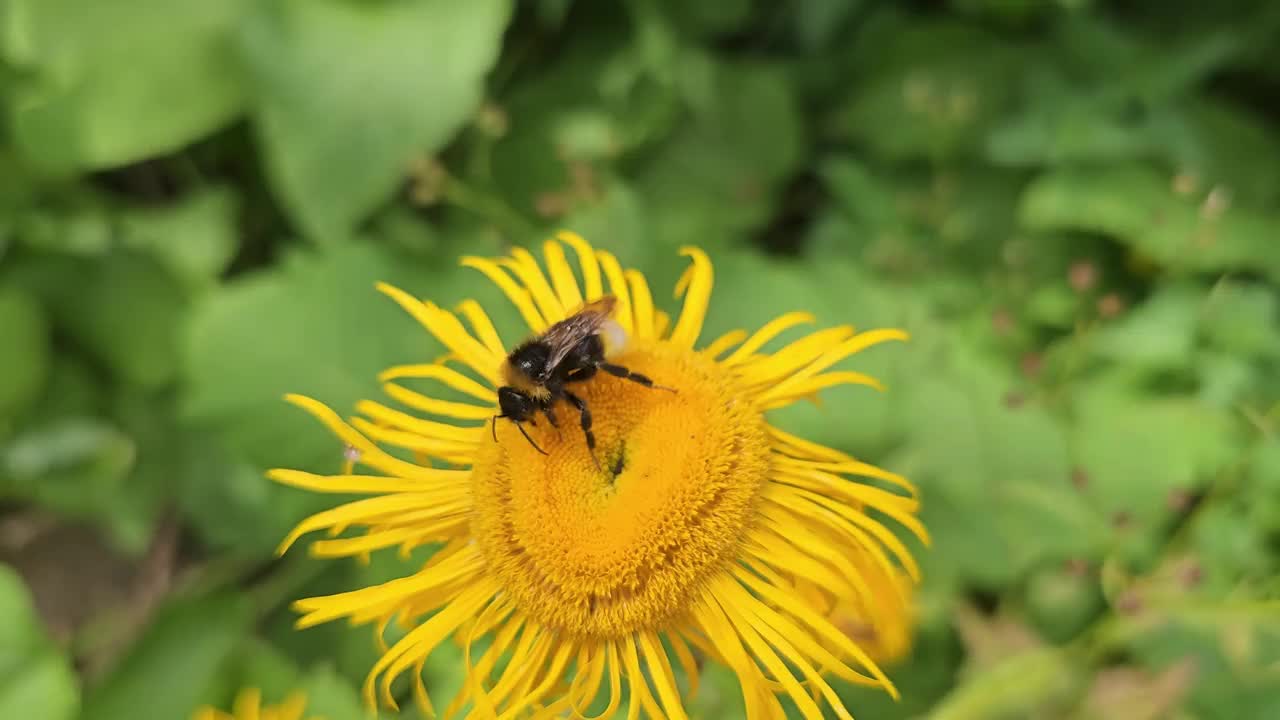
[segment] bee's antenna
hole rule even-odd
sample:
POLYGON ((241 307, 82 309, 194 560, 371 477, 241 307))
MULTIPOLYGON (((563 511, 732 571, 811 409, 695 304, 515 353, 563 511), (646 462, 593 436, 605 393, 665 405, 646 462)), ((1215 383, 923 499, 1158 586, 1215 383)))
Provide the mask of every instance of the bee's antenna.
POLYGON ((528 434, 521 423, 515 422, 516 426, 525 438, 535 450, 544 455, 550 455, 536 444, 528 434))
POLYGON ((505 415, 496 415, 491 418, 491 432, 493 439, 495 443, 497 442, 496 431, 496 420, 506 417, 505 415))

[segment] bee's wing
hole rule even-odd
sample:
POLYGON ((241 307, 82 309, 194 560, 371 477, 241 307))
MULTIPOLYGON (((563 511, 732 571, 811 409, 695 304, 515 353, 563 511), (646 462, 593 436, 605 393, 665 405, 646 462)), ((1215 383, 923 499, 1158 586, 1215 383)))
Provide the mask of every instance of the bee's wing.
POLYGON ((547 366, 549 370, 557 367, 578 342, 591 335, 596 334, 608 319, 616 304, 616 298, 611 295, 606 295, 583 306, 577 313, 553 325, 540 337, 552 350, 547 366))

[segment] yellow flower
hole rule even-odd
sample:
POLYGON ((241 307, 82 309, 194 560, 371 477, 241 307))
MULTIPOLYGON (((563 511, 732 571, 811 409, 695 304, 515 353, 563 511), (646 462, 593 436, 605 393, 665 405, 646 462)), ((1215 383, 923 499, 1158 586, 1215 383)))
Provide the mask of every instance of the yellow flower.
MULTIPOLYGON (((194 713, 191 720, 302 720, 306 702, 306 696, 300 692, 292 693, 282 704, 263 707, 260 690, 250 688, 243 690, 237 695, 230 714, 208 707, 201 708, 194 713)), ((311 720, 323 720, 314 716, 311 720)))
POLYGON ((750 335, 736 330, 695 351, 712 290, 712 265, 702 250, 685 248, 693 262, 675 288, 684 308, 674 323, 654 306, 644 277, 569 232, 544 245, 546 271, 522 248, 501 259, 464 258, 505 292, 535 334, 608 292, 618 298, 613 318, 626 335, 609 359, 676 391, 667 392, 604 374, 572 386, 594 415, 595 460, 569 404, 558 407, 559 429, 546 422, 490 425, 508 349, 477 302, 467 300, 454 313, 390 287, 379 286, 450 350, 441 362, 393 367, 381 374, 386 394, 409 409, 454 422, 430 420, 371 401, 361 401, 349 423, 314 399, 288 396, 347 443, 347 457, 372 472, 322 476, 287 469, 269 473, 278 482, 319 492, 371 495, 305 519, 283 542, 281 553, 305 533, 326 529, 338 537, 313 542, 311 552, 322 557, 363 556, 380 548, 444 544, 418 572, 377 586, 298 602, 301 628, 336 619, 378 624, 378 639, 394 619, 408 632, 381 654, 364 685, 365 700, 394 706, 392 681, 408 672, 417 704, 435 713, 420 675, 429 654, 451 636, 464 647, 466 683, 445 714, 468 708, 481 717, 582 712, 607 697, 610 718, 628 694, 628 716, 684 718, 683 699, 697 692, 698 652, 733 669, 741 682, 749 718, 783 718, 779 694, 789 695, 805 718, 820 719, 824 702, 841 718, 850 716, 823 675, 897 691, 866 650, 829 618, 827 610, 848 604, 880 638, 906 634, 908 592, 897 576, 918 580, 917 564, 888 521, 925 540, 914 490, 904 478, 770 426, 763 413, 840 384, 879 385, 865 374, 830 368, 870 345, 907 338, 901 330, 824 329, 768 352, 764 347, 789 328, 814 320, 808 313, 787 313, 750 335), (434 380, 476 402, 445 401, 419 393, 396 381, 409 378, 434 380), (491 640, 483 652, 471 652, 478 637, 491 640), (578 274, 566 258, 565 245, 576 253, 578 274), (415 463, 383 448, 413 451, 415 463), (675 662, 682 666, 688 686, 676 680, 675 662))

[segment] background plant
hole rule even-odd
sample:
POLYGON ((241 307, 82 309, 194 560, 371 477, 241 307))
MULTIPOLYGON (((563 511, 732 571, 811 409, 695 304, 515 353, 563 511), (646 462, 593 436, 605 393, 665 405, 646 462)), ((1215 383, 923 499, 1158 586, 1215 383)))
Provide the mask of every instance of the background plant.
MULTIPOLYGON (((1260 0, 1146 2, 970 0, 762 2, 419 0, 0 0, 0 561, 0 717, 170 720, 250 683, 279 698, 295 686, 310 691, 312 711, 335 719, 360 716, 353 689, 374 655, 364 629, 291 630, 290 599, 364 584, 395 572, 394 555, 336 569, 272 553, 276 542, 318 499, 264 481, 265 466, 336 469, 342 450, 279 395, 301 391, 341 408, 375 392, 378 369, 440 352, 371 286, 383 279, 446 303, 489 291, 454 259, 540 241, 552 228, 571 227, 668 287, 676 275, 675 247, 697 242, 716 258, 717 292, 706 334, 756 325, 784 310, 810 309, 823 321, 909 327, 913 343, 860 356, 857 366, 886 380, 888 394, 838 389, 782 418, 801 433, 905 473, 921 485, 932 534, 914 653, 893 669, 905 701, 840 688, 860 718, 1247 718, 1279 717, 1280 412, 1280 115, 1280 6, 1260 0)), ((740 701, 730 676, 712 674, 694 707, 700 717, 737 717, 740 701)), ((433 654, 427 677, 438 693, 459 682, 458 658, 433 654)))

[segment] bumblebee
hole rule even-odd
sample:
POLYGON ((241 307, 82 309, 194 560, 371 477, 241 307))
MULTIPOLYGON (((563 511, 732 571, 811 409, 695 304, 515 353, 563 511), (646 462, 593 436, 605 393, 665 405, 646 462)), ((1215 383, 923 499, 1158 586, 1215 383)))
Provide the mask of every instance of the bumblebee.
POLYGON ((498 400, 501 413, 493 417, 492 434, 496 443, 496 423, 498 419, 511 419, 525 438, 539 453, 547 454, 529 435, 522 425, 526 422, 536 425, 535 415, 542 413, 553 427, 560 428, 554 406, 563 398, 578 412, 580 424, 594 462, 595 437, 592 430, 592 415, 585 401, 568 386, 589 380, 600 371, 653 389, 675 390, 654 384, 649 377, 605 360, 605 345, 602 333, 621 333, 621 328, 609 317, 616 305, 616 296, 606 295, 587 304, 575 314, 551 326, 543 333, 526 341, 514 349, 506 359, 501 371, 505 385, 498 389, 498 400))

